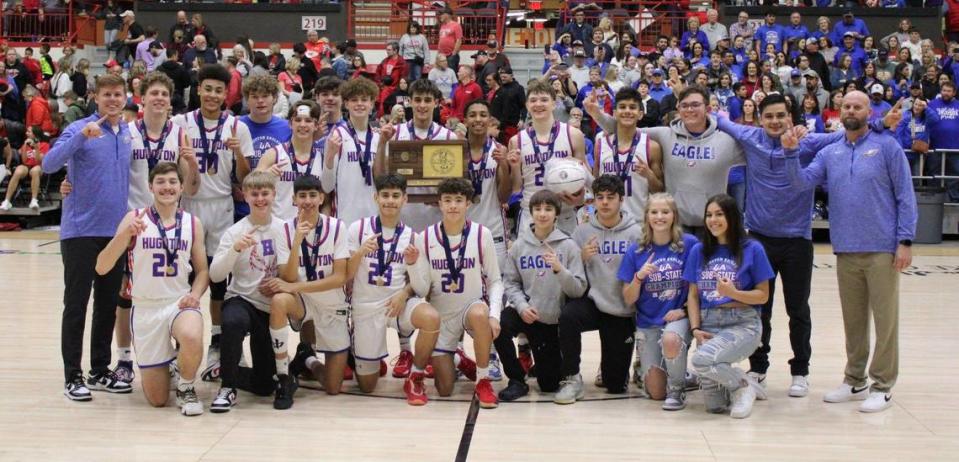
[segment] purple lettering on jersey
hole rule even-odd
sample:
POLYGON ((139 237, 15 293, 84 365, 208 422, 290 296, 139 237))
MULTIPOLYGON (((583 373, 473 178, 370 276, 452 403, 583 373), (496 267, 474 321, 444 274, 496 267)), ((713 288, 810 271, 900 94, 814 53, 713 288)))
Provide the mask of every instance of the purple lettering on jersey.
MULTIPOLYGON (((176 162, 177 152, 165 149, 161 152, 159 161, 172 162, 176 162)), ((133 160, 146 160, 150 154, 147 149, 143 148, 133 149, 133 160)))
MULTIPOLYGON (((438 270, 444 270, 448 269, 446 259, 434 259, 429 261, 433 269, 438 270)), ((471 269, 477 267, 476 258, 473 257, 463 258, 462 266, 461 269, 471 269)))
POLYGON ((268 256, 275 255, 274 244, 273 239, 265 239, 261 241, 263 251, 263 255, 268 256))

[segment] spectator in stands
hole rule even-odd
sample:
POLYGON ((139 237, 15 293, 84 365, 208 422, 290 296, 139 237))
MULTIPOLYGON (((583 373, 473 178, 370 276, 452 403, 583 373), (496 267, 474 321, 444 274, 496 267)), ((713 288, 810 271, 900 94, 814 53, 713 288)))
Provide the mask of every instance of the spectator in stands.
MULTIPOLYGON (((121 14, 123 10, 115 0, 107 0, 106 4, 97 14, 98 19, 104 20, 104 43, 108 45, 113 43, 122 25, 122 21, 121 14)), ((110 52, 115 50, 108 49, 108 57, 110 52)))
MULTIPOLYGON (((918 153, 926 154, 930 146, 929 131, 927 127, 927 101, 920 97, 913 101, 912 108, 903 112, 903 118, 895 131, 896 136, 902 148, 907 151, 906 156, 909 161, 913 175, 923 174, 918 171, 918 153)), ((926 171, 931 173, 936 166, 928 166, 926 171)))
POLYGON ((828 17, 824 16, 820 16, 817 20, 817 29, 811 32, 810 36, 818 40, 823 37, 831 37, 830 22, 828 17))
POLYGON ((27 111, 25 121, 26 127, 40 127, 47 136, 54 136, 58 134, 56 128, 53 124, 49 102, 38 91, 34 86, 28 85, 22 93, 27 105, 27 111))
POLYGON ((900 20, 897 30, 887 35, 880 40, 880 44, 883 45, 893 53, 897 52, 900 44, 904 43, 909 40, 909 33, 912 28, 911 22, 907 17, 900 20), (894 37, 896 41, 894 46, 890 42, 894 37))
POLYGON ((384 77, 389 76, 394 85, 401 79, 407 75, 406 62, 399 54, 399 46, 397 42, 389 42, 385 48, 387 57, 376 67, 376 81, 382 83, 384 77))
MULTIPOLYGON (((85 99, 88 93, 89 85, 90 81, 89 77, 90 69, 90 62, 86 58, 82 58, 77 61, 75 70, 72 76, 73 90, 81 99, 85 99)), ((65 57, 61 59, 66 59, 65 57)))
POLYGON ((461 120, 465 120, 465 108, 472 101, 483 98, 483 93, 482 89, 476 82, 473 66, 464 64, 459 67, 457 75, 459 84, 453 92, 451 109, 453 115, 461 120))
MULTIPOLYGON (((331 49, 333 57, 330 63, 330 66, 338 77, 342 80, 346 80, 348 78, 349 70, 351 64, 348 60, 349 58, 345 55, 346 49, 346 42, 341 42, 331 49)), ((311 61, 309 65, 313 65, 311 61)))
POLYGON ((168 35, 168 43, 172 45, 181 40, 185 43, 189 43, 192 42, 195 31, 194 26, 190 22, 185 11, 181 10, 176 13, 176 22, 170 27, 168 35))
POLYGON ((577 9, 573 14, 573 22, 567 24, 558 34, 561 35, 564 33, 570 34, 572 41, 578 40, 584 43, 592 39, 593 33, 593 28, 590 24, 586 23, 586 15, 584 9, 577 9))
POLYGON ((410 104, 410 96, 408 91, 409 87, 408 81, 405 77, 400 79, 394 89, 386 98, 383 103, 384 110, 397 106, 401 107, 403 114, 403 121, 412 119, 412 108, 410 104))
POLYGON ((500 86, 495 95, 491 104, 491 115, 500 121, 501 132, 499 141, 504 144, 519 131, 519 122, 525 119, 526 109, 525 110, 526 97, 524 88, 515 81, 511 68, 505 67, 498 70, 500 86))
POLYGON ((672 90, 664 82, 664 74, 661 68, 655 68, 652 72, 652 81, 649 87, 649 94, 658 104, 668 94, 672 93, 672 90))
POLYGON ((270 74, 277 76, 284 72, 287 68, 286 59, 283 54, 279 42, 272 42, 269 46, 270 53, 268 56, 268 69, 270 74))
MULTIPOLYGON (((470 57, 474 60, 473 67, 477 82, 483 90, 484 94, 490 90, 486 83, 486 78, 487 76, 496 74, 496 65, 490 61, 487 52, 484 50, 479 50, 470 57)), ((553 50, 551 54, 555 56, 559 55, 553 50)), ((559 62, 558 57, 556 62, 559 62)))
POLYGON ((499 68, 507 67, 512 68, 509 59, 505 54, 500 52, 498 42, 495 40, 488 40, 486 46, 486 52, 490 62, 492 63, 493 72, 498 72, 499 68))
POLYGON ((231 49, 231 56, 237 59, 236 68, 242 78, 245 78, 250 75, 253 65, 247 50, 242 44, 238 43, 231 49))
POLYGON ((206 36, 202 34, 196 34, 192 42, 193 46, 187 50, 183 59, 184 66, 189 70, 200 67, 204 64, 212 64, 217 62, 217 56, 216 52, 213 48, 208 46, 208 42, 206 36))
POLYGON ((302 78, 298 75, 298 71, 301 65, 300 60, 295 57, 291 57, 286 63, 286 69, 277 77, 280 84, 282 93, 288 98, 290 104, 294 104, 302 98, 304 88, 302 78))
POLYGON ((145 40, 144 29, 140 24, 136 22, 135 15, 132 10, 127 10, 120 14, 122 21, 120 35, 125 29, 128 33, 124 39, 114 41, 114 43, 120 42, 114 48, 116 52, 116 60, 122 64, 134 57, 139 43, 145 40))
POLYGON ((40 178, 42 171, 40 164, 43 157, 50 148, 48 137, 39 132, 39 128, 35 127, 28 133, 28 137, 20 152, 20 164, 13 171, 6 191, 5 198, 0 205, 0 210, 9 211, 12 207, 11 201, 18 188, 21 179, 29 175, 31 182, 31 200, 28 207, 34 210, 39 210, 38 198, 40 185, 40 178))
POLYGON ((857 74, 861 74, 863 68, 868 59, 862 48, 858 45, 854 32, 847 32, 843 37, 842 46, 838 51, 834 62, 834 66, 838 66, 839 60, 845 55, 849 55, 851 59, 850 67, 857 74))
POLYGON ((822 87, 818 73, 813 70, 807 70, 804 74, 804 87, 801 91, 794 93, 794 98, 798 101, 803 101, 803 98, 807 95, 811 95, 815 97, 817 102, 817 108, 825 108, 829 100, 830 96, 828 92, 822 87))
POLYGON ((687 30, 682 35, 680 42, 680 49, 683 50, 687 57, 691 55, 694 42, 695 43, 700 43, 704 48, 711 46, 707 36, 703 31, 699 29, 700 21, 697 16, 691 16, 687 22, 687 30))
POLYGON ((354 69, 352 76, 352 78, 364 77, 369 79, 375 81, 375 70, 373 71, 370 70, 364 56, 360 55, 356 55, 352 57, 353 63, 352 69, 354 69))
MULTIPOLYGON (((302 81, 303 87, 306 89, 312 89, 319 77, 318 70, 314 65, 313 61, 306 57, 306 49, 303 43, 298 43, 293 45, 293 57, 297 58, 301 64, 298 73, 302 81)), ((345 44, 341 44, 337 46, 345 50, 345 44)), ((345 70, 343 75, 346 75, 345 70)))
POLYGON ((26 138, 26 129, 23 123, 13 120, 4 118, 0 118, 0 138, 6 139, 13 150, 19 150, 22 146, 26 138))
POLYGON ((839 43, 843 40, 847 33, 852 33, 857 43, 861 44, 864 38, 871 35, 863 19, 855 18, 851 10, 847 10, 843 15, 842 20, 833 27, 831 38, 834 43, 839 43))
POLYGON ((157 55, 156 55, 150 51, 153 43, 159 43, 157 36, 157 29, 152 25, 146 27, 144 33, 144 40, 137 44, 135 50, 135 59, 143 61, 146 65, 148 70, 150 71, 154 70, 159 63, 156 62, 157 55))
POLYGON ((68 125, 84 117, 85 117, 85 110, 84 106, 76 94, 71 90, 65 93, 61 99, 61 104, 67 108, 63 115, 63 120, 65 125, 68 125))
POLYGON ((221 58, 221 53, 218 40, 210 26, 205 23, 200 13, 195 13, 192 17, 191 22, 193 26, 193 31, 194 37, 198 35, 203 35, 208 46, 215 51, 216 59, 212 61, 204 61, 207 63, 214 63, 221 58))
POLYGON ((328 56, 330 52, 328 42, 325 38, 321 39, 317 30, 309 30, 307 33, 307 40, 303 44, 306 50, 305 54, 308 59, 312 60, 315 68, 320 70, 323 66, 322 63, 322 59, 328 56))
POLYGON ((453 85, 456 83, 456 72, 449 68, 447 55, 442 53, 438 53, 435 59, 434 66, 430 71, 427 78, 434 83, 439 89, 444 100, 448 100, 451 95, 453 85))
MULTIPOLYGON (((799 63, 801 64, 802 59, 806 58, 808 64, 808 68, 816 72, 820 76, 823 84, 827 90, 831 90, 832 86, 829 77, 830 74, 829 65, 826 59, 819 50, 820 46, 819 41, 812 39, 807 40, 805 49, 803 53, 799 58, 799 63)), ((802 67, 801 65, 796 67, 802 67)))
POLYGON ((702 25, 701 29, 705 33, 709 46, 710 51, 715 49, 720 40, 729 38, 729 33, 725 25, 718 22, 719 14, 717 10, 712 8, 707 11, 707 24, 702 25))
POLYGON ((446 56, 450 68, 458 68, 459 64, 459 54, 463 39, 463 33, 462 28, 458 22, 453 19, 453 11, 448 7, 444 7, 440 12, 440 24, 437 48, 438 53, 446 56))
POLYGON ((784 40, 782 26, 776 24, 776 16, 774 12, 770 10, 765 15, 765 23, 757 29, 753 39, 755 50, 759 53, 764 53, 767 49, 767 45, 772 44, 777 52, 781 50, 784 40))
POLYGON ((50 53, 51 48, 49 43, 43 42, 40 48, 40 56, 39 60, 41 68, 41 73, 44 80, 50 80, 55 73, 56 67, 50 53))
POLYGON ((819 40, 819 44, 820 52, 828 63, 834 62, 835 57, 838 52, 838 48, 833 44, 832 40, 828 37, 821 37, 819 40))
POLYGON ((174 83, 174 92, 170 95, 173 112, 177 114, 184 112, 187 106, 184 97, 185 93, 192 83, 189 71, 178 61, 178 53, 176 48, 169 48, 165 51, 167 59, 161 63, 157 68, 158 71, 168 76, 174 83))
POLYGON ((57 67, 57 71, 55 75, 50 78, 50 91, 49 93, 51 101, 58 101, 58 110, 61 114, 66 111, 68 105, 64 103, 63 98, 67 92, 72 92, 73 84, 71 77, 73 73, 73 67, 65 60, 61 59, 57 67))
POLYGON ((576 50, 573 55, 573 64, 569 69, 570 76, 573 82, 576 84, 577 88, 580 88, 588 83, 589 79, 589 68, 586 64, 586 54, 584 50, 576 50))
POLYGON ((225 102, 226 108, 230 110, 233 114, 239 115, 242 110, 242 102, 243 97, 242 92, 242 77, 237 67, 239 62, 236 56, 229 56, 225 61, 225 66, 231 77, 226 89, 226 97, 225 102))
POLYGON ((39 61, 33 58, 33 53, 34 51, 32 47, 27 47, 24 51, 24 55, 21 61, 29 74, 29 82, 37 87, 44 80, 39 61))
POLYGON ((406 77, 411 81, 418 80, 421 76, 426 62, 429 62, 430 54, 428 39, 423 35, 421 25, 415 21, 410 21, 406 31, 400 39, 399 46, 399 55, 406 61, 408 73, 406 77))
POLYGON ((782 28, 783 37, 785 41, 793 40, 808 39, 811 35, 806 27, 801 23, 801 14, 797 11, 793 11, 790 16, 790 23, 786 26, 782 28))
POLYGON ((737 38, 742 38, 744 47, 748 49, 752 48, 752 41, 756 31, 756 27, 749 22, 749 14, 745 11, 739 11, 737 18, 737 22, 733 23, 729 28, 729 35, 734 43, 735 44, 737 38))

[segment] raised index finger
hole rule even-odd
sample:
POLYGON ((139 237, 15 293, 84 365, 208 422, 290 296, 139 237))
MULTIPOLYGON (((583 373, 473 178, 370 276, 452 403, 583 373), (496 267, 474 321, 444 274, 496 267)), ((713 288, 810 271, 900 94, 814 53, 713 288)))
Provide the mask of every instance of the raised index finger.
POLYGON ((105 115, 104 115, 95 123, 98 125, 100 125, 107 120, 108 117, 105 115))
POLYGON ((902 104, 906 98, 904 97, 897 100, 897 101, 892 108, 892 110, 898 110, 900 109, 902 104))

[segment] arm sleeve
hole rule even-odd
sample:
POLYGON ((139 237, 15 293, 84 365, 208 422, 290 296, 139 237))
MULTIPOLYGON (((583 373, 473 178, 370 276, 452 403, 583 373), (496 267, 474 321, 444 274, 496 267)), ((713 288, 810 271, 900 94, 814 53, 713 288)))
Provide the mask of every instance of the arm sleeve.
POLYGON ((482 246, 486 258, 484 259, 483 270, 486 276, 490 312, 489 316, 499 320, 502 309, 502 303, 504 292, 504 286, 498 262, 491 232, 484 232, 482 246))
POLYGON ((506 261, 504 271, 504 280, 505 292, 509 301, 518 313, 522 313, 530 306, 523 290, 521 275, 517 266, 516 260, 510 250, 506 261))
POLYGON ((624 283, 630 283, 634 278, 637 271, 635 264, 635 258, 638 248, 638 246, 634 243, 629 248, 623 258, 617 273, 617 276, 620 281, 624 283))
POLYGON ((347 259, 350 257, 349 237, 345 235, 346 234, 346 228, 341 220, 337 225, 337 229, 332 231, 339 235, 335 237, 334 248, 334 260, 347 259))
MULTIPOLYGON (((241 253, 234 250, 233 245, 235 239, 232 230, 227 230, 222 237, 212 260, 209 270, 209 276, 212 282, 218 282, 225 281, 232 270, 241 253)), ((282 259, 277 254, 277 261, 285 261, 288 256, 287 251, 287 257, 282 259)))
POLYGON ((824 183, 826 179, 826 167, 821 154, 817 154, 807 168, 801 168, 799 156, 796 151, 791 151, 787 150, 785 153, 786 157, 786 169, 788 177, 792 186, 797 187, 805 188, 817 186, 824 183))
POLYGON ((42 169, 44 173, 53 173, 63 168, 76 152, 81 149, 86 139, 83 135, 79 133, 83 126, 82 120, 70 125, 58 139, 54 146, 42 159, 42 169))
POLYGON ((812 159, 820 151, 827 146, 842 141, 845 135, 845 130, 839 130, 835 132, 827 134, 817 134, 819 133, 810 134, 802 139, 800 142, 798 154, 802 161, 806 161, 812 159))
POLYGON ((573 298, 581 297, 585 292, 588 284, 585 275, 585 270, 583 264, 579 247, 570 241, 566 248, 566 267, 556 275, 559 281, 564 294, 568 297, 573 298))
POLYGON ((422 233, 414 234, 410 245, 415 245, 419 251, 419 259, 412 265, 408 265, 408 273, 411 286, 416 294, 421 297, 425 297, 429 295, 430 287, 430 272, 428 259, 425 250, 425 241, 422 233))
POLYGON ((694 284, 698 282, 698 270, 701 265, 702 257, 702 245, 698 243, 688 252, 683 271, 683 279, 690 284, 694 284))
MULTIPOLYGON (((322 164, 323 166, 320 177, 321 183, 323 188, 326 193, 332 193, 336 188, 336 172, 338 168, 338 164, 342 150, 342 143, 340 153, 336 153, 333 160, 333 167, 328 169, 326 166, 325 158, 322 164)), ((325 156, 325 148, 324 150, 324 158, 325 156)), ((325 147, 325 141, 324 143, 324 149, 325 147)))
POLYGON ((886 146, 885 150, 886 159, 897 207, 897 240, 914 239, 917 221, 917 204, 909 165, 902 148, 895 146, 886 146))
POLYGON ((240 142, 240 147, 242 155, 247 158, 251 158, 255 156, 252 137, 248 126, 244 123, 237 123, 236 135, 240 142))

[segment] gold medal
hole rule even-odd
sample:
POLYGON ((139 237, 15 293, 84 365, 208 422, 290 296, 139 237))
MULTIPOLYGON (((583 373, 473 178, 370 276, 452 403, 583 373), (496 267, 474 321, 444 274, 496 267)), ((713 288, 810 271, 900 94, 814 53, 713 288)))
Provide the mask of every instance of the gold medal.
POLYGON ((472 202, 475 204, 479 204, 480 202, 480 198, 479 196, 475 196, 472 198, 472 202))
POLYGON ((173 266, 167 266, 166 272, 167 276, 171 276, 171 277, 176 275, 176 268, 173 266))
POLYGON ((381 276, 377 276, 375 279, 375 282, 377 286, 384 286, 385 282, 385 278, 381 276))
POLYGON ((450 292, 457 292, 459 288, 459 284, 456 282, 451 282, 449 285, 450 292))

